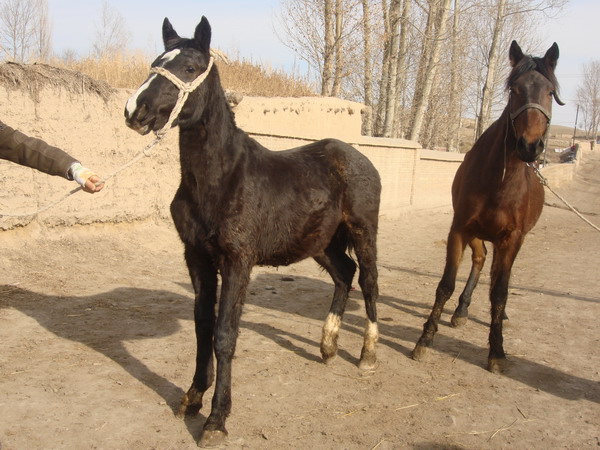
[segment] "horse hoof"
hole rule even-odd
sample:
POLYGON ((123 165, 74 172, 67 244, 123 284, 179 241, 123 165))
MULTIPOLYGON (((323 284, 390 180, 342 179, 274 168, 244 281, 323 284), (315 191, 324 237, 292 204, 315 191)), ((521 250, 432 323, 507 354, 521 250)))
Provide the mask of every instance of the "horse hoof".
POLYGON ((219 446, 225 444, 227 437, 227 432, 219 430, 203 430, 197 445, 202 448, 214 448, 219 446))
POLYGON ((505 372, 508 368, 508 362, 506 358, 492 358, 488 360, 488 370, 492 373, 497 374, 501 374, 505 372))
POLYGON ((337 353, 337 346, 335 345, 321 345, 320 350, 322 358, 325 364, 329 364, 334 360, 335 360, 337 353))
POLYGON ((179 407, 178 411, 176 413, 176 417, 183 418, 187 416, 194 416, 198 415, 201 408, 201 405, 187 405, 181 404, 179 407))
POLYGON ((195 390, 190 389, 190 391, 184 395, 182 399, 178 410, 176 416, 182 418, 186 416, 192 416, 197 415, 202 407, 202 395, 195 390))
POLYGON ((372 354, 364 354, 366 355, 361 355, 361 358, 358 365, 359 369, 364 370, 371 370, 375 368, 376 366, 377 360, 376 355, 372 354))
POLYGON ((428 348, 417 344, 411 354, 411 358, 414 360, 419 361, 421 362, 427 360, 428 348))
POLYGON ((322 357, 324 364, 329 365, 333 363, 333 361, 335 361, 337 355, 335 353, 331 355, 328 356, 322 353, 322 357))
POLYGON ((451 325, 456 328, 460 327, 464 325, 468 322, 468 316, 457 316, 453 315, 451 319, 451 325))

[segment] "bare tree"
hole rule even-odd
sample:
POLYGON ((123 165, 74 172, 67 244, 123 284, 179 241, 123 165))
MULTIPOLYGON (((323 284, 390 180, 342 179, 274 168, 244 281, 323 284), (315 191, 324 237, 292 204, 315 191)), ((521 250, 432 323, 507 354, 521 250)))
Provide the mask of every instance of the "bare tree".
POLYGON ((37 23, 33 31, 33 38, 32 53, 35 58, 40 61, 47 61, 50 57, 52 52, 51 37, 52 32, 50 18, 48 12, 48 7, 47 0, 34 0, 36 4, 37 17, 35 21, 37 23))
POLYGON ((506 0, 498 0, 497 5, 494 26, 491 38, 491 42, 489 50, 487 69, 485 81, 483 87, 482 97, 480 107, 477 124, 476 137, 480 136, 489 124, 489 120, 491 112, 493 95, 493 90, 495 82, 496 68, 499 58, 499 47, 498 42, 500 38, 505 18, 505 12, 506 0))
POLYGON ((344 53, 343 49, 344 45, 343 41, 344 15, 344 9, 342 4, 342 0, 336 0, 335 11, 335 37, 334 50, 335 62, 333 83, 330 96, 341 97, 342 82, 344 75, 344 53))
POLYGON ((93 52, 94 56, 101 58, 114 55, 121 53, 127 48, 130 38, 124 18, 114 7, 109 4, 107 0, 103 0, 101 6, 99 21, 96 25, 96 30, 95 39, 93 43, 93 52))
POLYGON ((318 74, 322 93, 364 102, 367 106, 363 131, 377 136, 410 137, 430 147, 459 148, 458 131, 463 116, 483 116, 482 129, 499 110, 506 99, 503 82, 509 68, 499 60, 507 55, 508 46, 513 39, 535 52, 537 43, 530 32, 537 22, 558 11, 569 0, 443 0, 280 0, 283 10, 280 19, 282 26, 281 40, 305 59, 318 74))
POLYGON ((422 86, 421 95, 414 104, 413 120, 410 133, 410 139, 415 140, 419 139, 424 118, 435 76, 438 69, 440 59, 439 57, 442 41, 447 38, 446 33, 447 18, 449 14, 450 0, 431 0, 432 5, 430 14, 437 23, 435 30, 429 37, 432 41, 429 56, 422 61, 426 67, 422 81, 422 86))
POLYGON ((49 31, 46 27, 42 31, 43 36, 38 36, 37 31, 41 23, 40 16, 45 15, 45 22, 48 26, 47 17, 47 0, 5 0, 0 5, 0 35, 5 55, 14 61, 25 62, 28 60, 32 53, 38 55, 40 46, 49 47, 49 31), (46 42, 38 42, 39 38, 46 39, 46 42))
POLYGON ((397 91, 397 80, 399 49, 399 37, 400 39, 399 26, 400 12, 402 4, 400 0, 391 0, 389 14, 389 25, 390 39, 387 41, 389 46, 388 50, 389 54, 388 60, 389 68, 387 71, 387 88, 385 94, 386 103, 384 111, 383 129, 382 133, 384 137, 391 137, 393 132, 392 128, 394 121, 397 91))
POLYGON ((462 91, 459 81, 459 67, 461 66, 462 56, 459 49, 460 13, 459 4, 460 0, 454 0, 453 22, 452 31, 450 74, 450 79, 448 115, 447 150, 453 152, 457 151, 460 145, 459 138, 457 134, 461 124, 461 114, 460 99, 462 91))
POLYGON ((345 93, 344 83, 354 70, 349 70, 350 66, 356 67, 362 65, 359 60, 360 48, 359 38, 362 25, 361 16, 359 12, 360 0, 281 0, 281 11, 276 18, 281 28, 276 33, 281 42, 290 48, 309 64, 313 70, 318 73, 322 95, 330 95, 341 96, 345 93))
POLYGON ((600 60, 593 60, 583 65, 583 82, 578 86, 576 94, 578 103, 582 112, 583 120, 583 124, 586 131, 586 137, 596 139, 600 128, 600 60))
POLYGON ((324 0, 324 8, 323 12, 324 24, 324 32, 325 38, 323 56, 323 65, 321 95, 326 96, 330 95, 331 91, 331 81, 333 77, 334 52, 335 40, 334 18, 333 7, 333 0, 324 0))
POLYGON ((364 53, 363 57, 364 63, 364 101, 366 108, 365 116, 364 120, 363 133, 367 135, 372 135, 373 131, 373 100, 372 77, 371 48, 372 36, 371 25, 370 0, 362 0, 363 14, 363 27, 364 53))
POLYGON ((408 68, 408 53, 407 53, 409 34, 409 23, 412 0, 403 0, 402 14, 400 20, 400 24, 399 44, 397 60, 396 83, 393 129, 393 137, 404 137, 402 129, 403 121, 403 113, 402 109, 404 105, 403 100, 405 94, 408 68))
POLYGON ((383 132, 385 117, 386 107, 388 99, 387 94, 389 92, 390 78, 390 65, 389 63, 393 49, 391 45, 391 25, 387 0, 381 0, 382 21, 383 30, 382 39, 383 55, 382 57, 381 72, 379 83, 379 97, 377 105, 374 127, 374 134, 380 136, 383 132))

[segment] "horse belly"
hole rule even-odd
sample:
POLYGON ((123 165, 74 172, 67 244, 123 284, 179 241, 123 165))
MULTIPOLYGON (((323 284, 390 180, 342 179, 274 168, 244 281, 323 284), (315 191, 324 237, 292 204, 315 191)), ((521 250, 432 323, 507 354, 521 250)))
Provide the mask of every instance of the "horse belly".
POLYGON ((283 234, 281 228, 277 223, 273 229, 266 227, 260 235, 265 236, 259 240, 265 243, 259 250, 259 265, 285 266, 319 254, 329 245, 342 218, 331 216, 323 217, 322 213, 309 219, 300 227, 288 226, 283 234))

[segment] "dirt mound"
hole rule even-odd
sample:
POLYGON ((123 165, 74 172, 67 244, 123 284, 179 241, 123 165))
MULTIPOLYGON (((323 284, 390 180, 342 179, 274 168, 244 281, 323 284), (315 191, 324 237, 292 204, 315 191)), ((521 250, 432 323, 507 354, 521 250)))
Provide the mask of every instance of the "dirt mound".
POLYGON ((39 102, 39 94, 42 89, 48 86, 56 88, 61 88, 73 93, 81 93, 96 94, 106 102, 117 91, 107 83, 92 78, 79 72, 73 71, 39 63, 29 65, 12 62, 0 63, 0 83, 7 88, 11 88, 22 90, 28 92, 35 102, 39 102))

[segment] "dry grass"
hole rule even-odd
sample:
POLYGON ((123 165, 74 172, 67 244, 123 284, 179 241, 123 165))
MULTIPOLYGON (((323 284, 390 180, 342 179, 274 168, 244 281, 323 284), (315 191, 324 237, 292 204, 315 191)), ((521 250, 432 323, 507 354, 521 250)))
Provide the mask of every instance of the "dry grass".
POLYGON ((279 70, 267 69, 243 60, 233 61, 229 64, 217 62, 222 83, 225 89, 235 91, 245 95, 271 97, 291 97, 312 96, 316 95, 307 79, 291 75, 279 70))
MULTIPOLYGON (((216 61, 224 88, 245 95, 273 97, 278 96, 290 97, 309 96, 316 95, 309 82, 300 76, 290 75, 281 70, 266 69, 250 62, 237 60, 227 64, 216 61)), ((49 61, 50 65, 80 72, 94 79, 106 81, 111 87, 135 89, 147 78, 152 57, 142 53, 129 53, 101 59, 95 58, 84 58, 70 61, 58 60, 49 61)))

